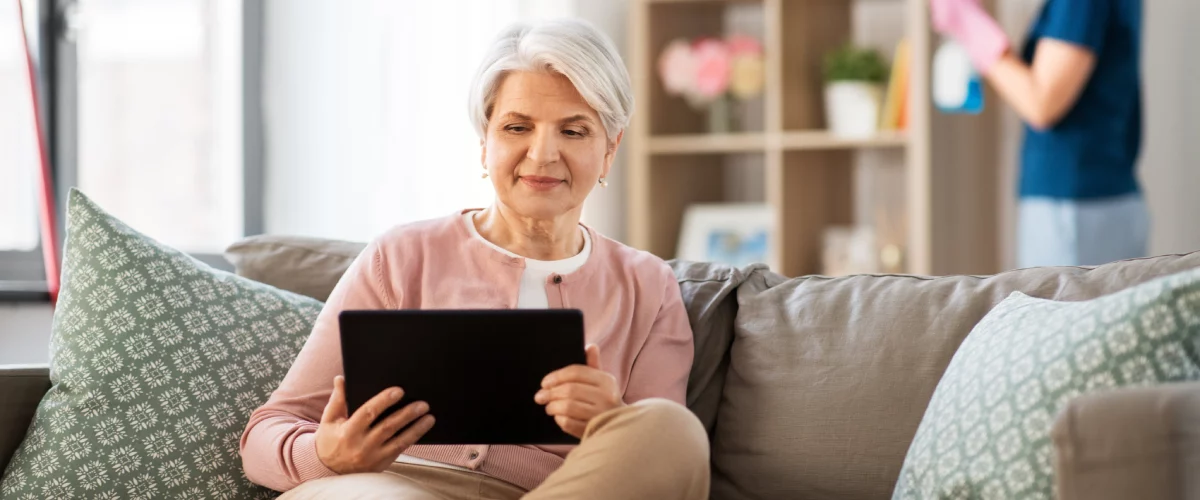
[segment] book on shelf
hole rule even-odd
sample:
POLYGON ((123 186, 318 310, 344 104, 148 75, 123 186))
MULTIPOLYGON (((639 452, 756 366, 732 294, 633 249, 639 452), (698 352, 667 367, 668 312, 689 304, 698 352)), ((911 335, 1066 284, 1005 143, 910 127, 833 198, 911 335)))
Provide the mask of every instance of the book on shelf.
POLYGON ((911 60, 910 47, 907 39, 901 39, 895 49, 892 67, 880 123, 880 130, 905 130, 907 123, 908 104, 909 94, 909 76, 911 60))

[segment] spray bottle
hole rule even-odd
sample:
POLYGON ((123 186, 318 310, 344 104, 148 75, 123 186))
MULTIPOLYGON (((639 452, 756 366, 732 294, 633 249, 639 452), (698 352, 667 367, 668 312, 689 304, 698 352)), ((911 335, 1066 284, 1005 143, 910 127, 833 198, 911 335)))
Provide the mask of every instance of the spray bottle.
POLYGON ((943 40, 935 52, 932 67, 932 98, 934 103, 943 113, 954 114, 979 114, 984 108, 983 85, 981 75, 974 69, 967 51, 961 45, 947 38, 943 40))

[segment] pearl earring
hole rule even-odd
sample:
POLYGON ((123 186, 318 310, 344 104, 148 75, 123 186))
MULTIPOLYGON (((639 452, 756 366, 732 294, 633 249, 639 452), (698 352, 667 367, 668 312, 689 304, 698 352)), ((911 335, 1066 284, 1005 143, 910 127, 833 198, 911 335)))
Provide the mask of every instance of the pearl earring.
POLYGON ((605 188, 608 187, 608 183, 605 179, 604 177, 601 177, 598 182, 599 182, 600 186, 605 188))

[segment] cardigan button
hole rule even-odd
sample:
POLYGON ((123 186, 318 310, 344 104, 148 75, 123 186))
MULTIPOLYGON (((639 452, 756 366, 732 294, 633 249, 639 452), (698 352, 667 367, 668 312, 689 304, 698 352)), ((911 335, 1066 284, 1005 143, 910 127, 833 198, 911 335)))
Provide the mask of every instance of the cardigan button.
POLYGON ((479 452, 473 450, 469 455, 469 459, 472 460, 476 460, 479 456, 479 452))
POLYGON ((562 277, 558 275, 556 275, 555 277, 554 275, 553 282, 556 284, 561 284, 562 282, 562 277))

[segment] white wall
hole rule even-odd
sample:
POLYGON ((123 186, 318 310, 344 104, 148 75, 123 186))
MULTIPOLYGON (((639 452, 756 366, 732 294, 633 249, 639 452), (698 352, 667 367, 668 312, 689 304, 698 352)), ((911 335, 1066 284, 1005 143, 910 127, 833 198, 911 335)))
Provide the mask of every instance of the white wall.
MULTIPOLYGON (((626 173, 624 167, 627 148, 619 150, 608 180, 609 188, 594 191, 585 205, 584 221, 595 229, 608 236, 618 240, 623 240, 626 233, 626 173)), ((580 17, 594 24, 612 38, 623 58, 628 58, 630 53, 627 43, 628 0, 609 0, 601 1, 575 0, 575 14, 580 17)), ((635 113, 647 111, 638 109, 635 100, 635 113)))
POLYGON ((48 359, 48 346, 53 309, 48 305, 40 304, 0 304, 0 365, 15 364, 46 363, 48 359))
MULTIPOLYGON (((480 178, 479 145, 467 119, 466 104, 470 79, 491 38, 500 27, 514 21, 574 15, 589 20, 608 33, 621 48, 625 44, 625 0, 600 2, 547 0, 473 0, 464 11, 464 3, 418 3, 371 0, 360 9, 346 9, 337 0, 267 0, 264 57, 264 99, 266 127, 266 232, 365 240, 395 224, 445 215, 454 210, 491 203, 491 183, 480 178)), ((607 189, 596 189, 586 208, 584 219, 612 237, 622 237, 624 230, 624 178, 620 155, 607 189)))
POLYGON ((1151 245, 1151 254, 1181 253, 1200 250, 1200 197, 1196 194, 1200 186, 1200 86, 1200 59, 1195 52, 1200 45, 1200 33, 1194 28, 1200 21, 1200 3, 1193 0, 1145 0, 1143 67, 1145 78, 1144 98, 1146 119, 1141 175, 1153 219, 1151 245))

